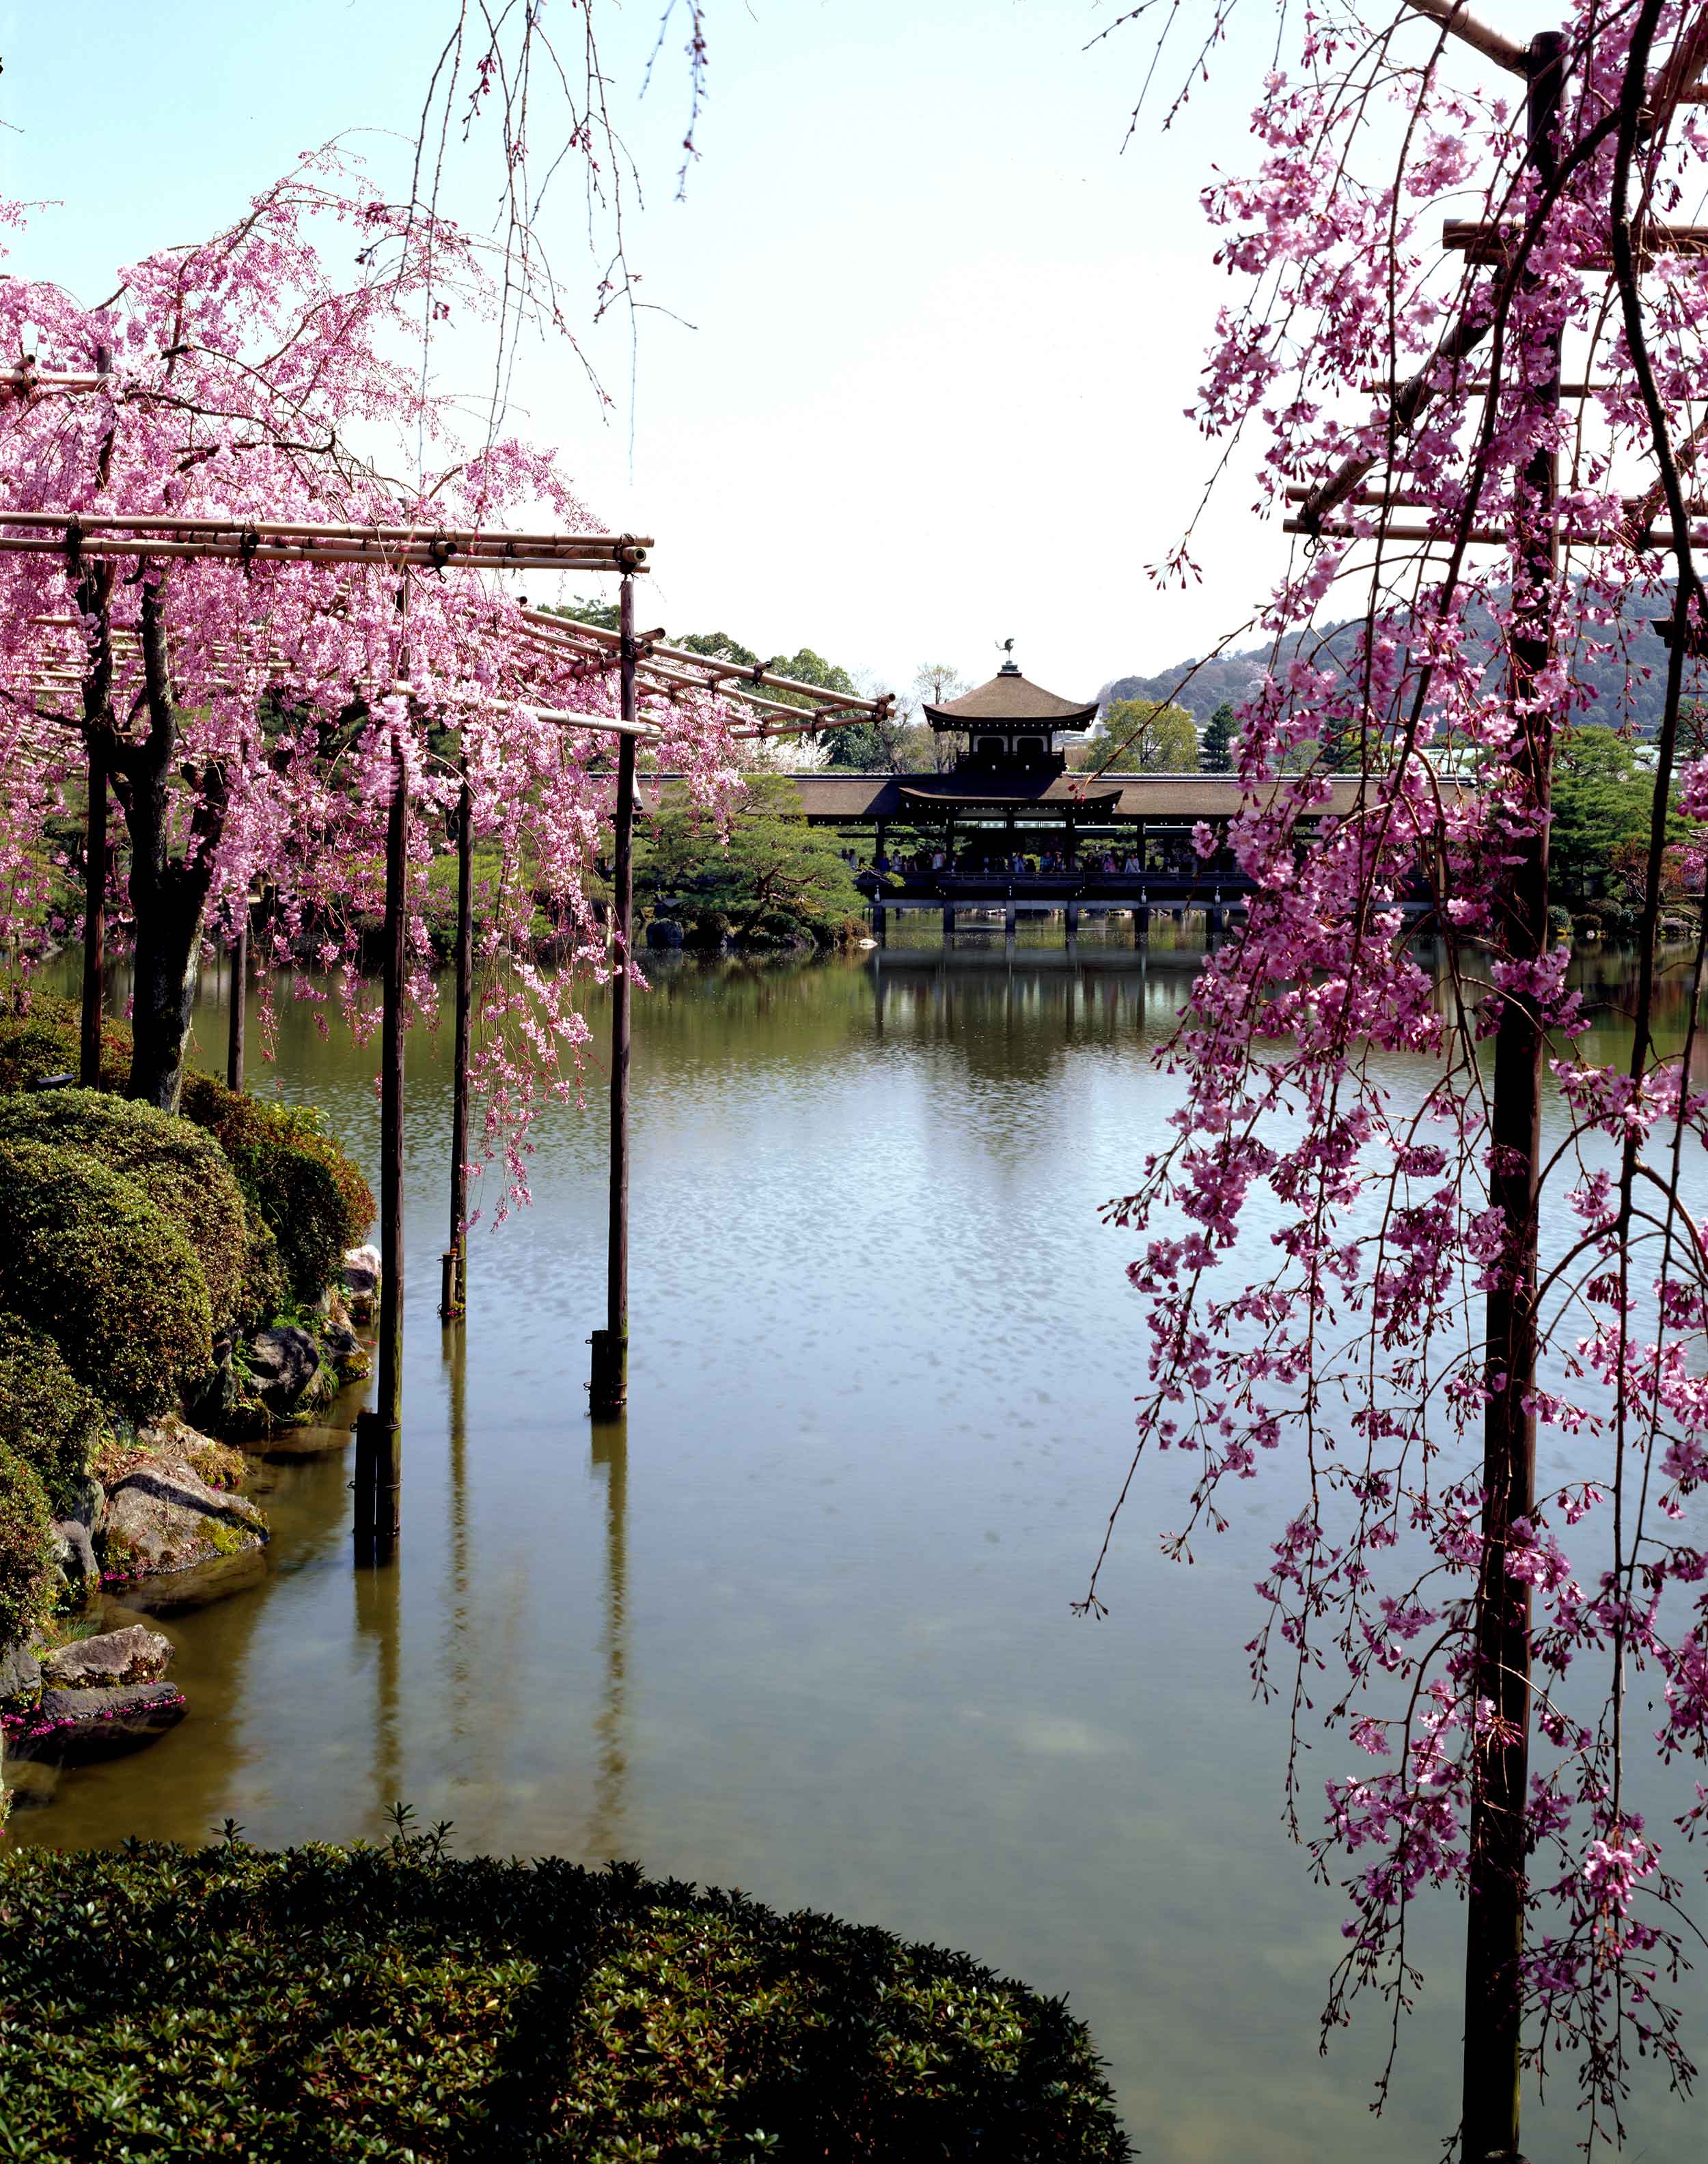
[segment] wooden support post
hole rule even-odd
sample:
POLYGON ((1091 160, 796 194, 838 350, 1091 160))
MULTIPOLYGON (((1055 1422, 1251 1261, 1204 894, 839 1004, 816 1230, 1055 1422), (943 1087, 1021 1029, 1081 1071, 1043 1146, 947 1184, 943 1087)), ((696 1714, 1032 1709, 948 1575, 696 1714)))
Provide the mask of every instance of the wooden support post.
POLYGON ((380 1228, 381 1259, 376 1405, 360 1416, 357 1426, 355 1528, 358 1561, 384 1560, 400 1531, 401 1377, 404 1255, 403 1132, 405 942, 407 812, 407 772, 402 743, 394 741, 392 795, 387 824, 382 1006, 380 1228))
POLYGON ((1066 938, 1070 944, 1077 939, 1080 912, 1076 906, 1070 905, 1065 909, 1066 938))
POLYGON ((100 1085, 102 980, 104 968, 105 896, 108 865, 108 783, 106 762, 92 743, 87 757, 87 802, 86 827, 85 903, 79 1081, 82 1088, 97 1089, 100 1085))
POLYGON ((873 906, 873 918, 876 943, 880 948, 886 948, 887 942, 887 927, 888 911, 880 901, 875 899, 873 906))
MULTIPOLYGON (((616 945, 611 988, 612 1023, 607 1327, 592 1334, 589 1409, 595 1418, 611 1418, 622 1412, 627 1403, 629 1127, 628 1122, 632 1016, 633 829, 635 798, 635 737, 627 733, 619 738, 614 841, 612 913, 616 945)), ((620 591, 620 681, 623 719, 638 719, 633 577, 624 575, 620 591)))
MULTIPOLYGON (((1483 1545, 1476 1615, 1475 1694, 1495 1712, 1489 1731, 1474 1738, 1469 1844, 1462 2152, 1465 2164, 1517 2164, 1521 2096, 1521 1972, 1527 1883, 1527 1814, 1531 1699, 1531 1589, 1506 1569, 1513 1524, 1531 1515, 1534 1490, 1537 1269, 1537 1194, 1544 1035, 1526 1000, 1505 1001, 1495 1041, 1490 1132, 1490 1198, 1501 1216, 1501 1251, 1486 1294, 1486 1363, 1490 1387, 1485 1406, 1483 1545)), ((1554 732, 1545 705, 1532 706, 1532 685, 1552 666, 1550 591, 1558 575, 1558 457, 1544 450, 1527 464, 1518 493, 1513 574, 1515 617, 1508 679, 1516 723, 1511 759, 1517 797, 1540 816, 1539 832, 1520 838, 1500 912, 1506 953, 1521 965, 1548 953, 1549 886, 1548 827, 1554 732)), ((1553 30, 1533 38, 1526 54, 1527 162, 1544 186, 1556 172, 1555 132, 1564 87, 1566 37, 1553 30)), ((1562 347, 1556 330, 1549 355, 1532 360, 1530 398, 1558 406, 1562 347)))
POLYGON ((946 903, 942 909, 942 932, 945 943, 952 942, 954 935, 955 927, 955 911, 953 904, 946 903))
POLYGON ((1017 912, 1011 890, 1010 898, 1006 904, 1004 923, 1005 941, 1012 944, 1015 938, 1017 929, 1017 912))
POLYGON ((246 994, 248 964, 250 902, 245 895, 230 948, 230 1003, 227 1067, 227 1088, 239 1094, 245 1088, 246 994))
POLYGON ((471 794, 465 756, 460 762, 461 780, 457 814, 458 880, 457 919, 455 949, 455 992, 449 1224, 449 1246, 442 1258, 441 1315, 447 1322, 464 1316, 466 1305, 466 1178, 471 998, 472 931, 471 869, 472 841, 471 794))
POLYGON ((1133 943, 1135 948, 1147 948, 1149 941, 1150 912, 1148 907, 1142 905, 1134 908, 1133 914, 1133 943))

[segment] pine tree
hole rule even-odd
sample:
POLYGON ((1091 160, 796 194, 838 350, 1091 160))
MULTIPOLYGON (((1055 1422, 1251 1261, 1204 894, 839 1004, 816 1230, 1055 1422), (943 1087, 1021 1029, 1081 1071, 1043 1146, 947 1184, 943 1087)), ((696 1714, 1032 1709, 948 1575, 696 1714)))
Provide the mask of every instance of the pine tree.
POLYGON ((1223 702, 1215 711, 1203 736, 1201 754, 1201 764, 1203 770, 1223 774, 1232 769, 1233 713, 1230 703, 1223 702))

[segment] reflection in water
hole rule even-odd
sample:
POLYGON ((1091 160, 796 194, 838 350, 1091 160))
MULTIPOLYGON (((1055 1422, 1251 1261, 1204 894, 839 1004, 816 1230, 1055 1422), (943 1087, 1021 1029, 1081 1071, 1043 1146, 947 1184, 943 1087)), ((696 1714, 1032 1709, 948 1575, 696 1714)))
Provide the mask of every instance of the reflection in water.
POLYGON ((372 1767, 372 1806, 381 1814, 404 1800, 399 1686, 399 1636, 402 1542, 399 1542, 386 1560, 357 1565, 353 1573, 355 1623, 359 1639, 367 1642, 371 1650, 373 1696, 372 1767))
POLYGON ((445 1325, 442 1332, 442 1352, 446 1372, 449 1433, 449 1599, 446 1608, 445 1668, 449 1684, 449 1736, 459 1753, 470 1742, 468 1713, 476 1686, 473 1662, 474 1636, 471 1609, 466 1422, 466 1323, 460 1319, 445 1325))
POLYGON ((592 1726, 598 1741, 596 1774, 585 1846, 589 1857, 602 1860, 623 1855, 623 1823, 626 1773, 627 1500, 628 1423, 626 1416, 591 1423, 591 1466, 604 1477, 604 1615, 602 1690, 592 1726))
MULTIPOLYGON (((382 1837, 392 1801, 454 1822, 458 1851, 608 1857, 957 1946, 1072 2002, 1107 2056, 1134 2146, 1157 2164, 1417 2164, 1443 2134, 1442 2070, 1457 2063, 1462 1912, 1420 1900, 1411 1933, 1427 1977, 1382 2119, 1366 2111, 1384 2039, 1369 2021, 1318 2058, 1316 2017, 1344 1914, 1278 1823, 1286 1721, 1248 1700, 1252 1590, 1296 1494, 1285 1464, 1266 1468, 1189 1573, 1159 1558, 1191 1469, 1172 1456, 1151 1463, 1118 1536, 1114 1612, 1096 1626, 1069 1615, 1127 1455, 1146 1348, 1127 1270, 1133 1240, 1099 1216, 1163 1133, 1178 1085, 1149 1058, 1173 1030, 1199 956, 1168 926, 1140 953, 1087 924, 1072 963, 1059 943, 973 935, 801 968, 656 956, 635 1025, 632 1385, 627 1424, 585 1428, 585 1337, 603 1310, 607 1132, 602 1095, 541 1116, 528 1170, 535 1205, 476 1240, 466 1325, 445 1334, 435 1316, 450 1110, 450 1031, 410 1034, 404 1566, 351 1575, 348 1452, 256 1470, 275 1531, 258 1588, 199 1612, 164 1615, 190 1715, 142 1757, 73 1772, 8 1829, 19 1844, 210 1838, 229 1814, 259 1843, 382 1837)), ((314 1009, 280 1001, 276 1063, 255 1059, 256 1091, 318 1105, 365 1166, 376 1159, 376 1047, 318 1035, 314 1009)), ((1697 2164, 1700 2128, 1652 2083, 1641 2088, 1632 2139, 1651 2164, 1697 2164)), ((1569 2082, 1533 2121, 1532 2155, 1565 2157, 1577 2136, 1569 2082)), ((202 1011, 198 1059, 223 1064, 223 1020, 202 1011)), ((1582 964, 1605 998, 1622 994, 1616 956, 1582 964)), ((1694 1979, 1686 2020, 1698 2037, 1708 2024, 1694 1979)), ((1615 1023, 1601 1020, 1592 1048, 1613 1057, 1615 1023)), ((1548 1477, 1574 1477, 1574 1443, 1548 1477)))

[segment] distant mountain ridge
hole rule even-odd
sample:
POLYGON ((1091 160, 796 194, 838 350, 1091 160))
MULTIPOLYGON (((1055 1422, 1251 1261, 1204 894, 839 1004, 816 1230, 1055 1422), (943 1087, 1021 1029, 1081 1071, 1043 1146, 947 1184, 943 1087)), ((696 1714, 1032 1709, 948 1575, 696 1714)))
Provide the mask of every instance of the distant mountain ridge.
MULTIPOLYGON (((1587 717, 1618 726, 1634 722, 1639 734, 1652 735, 1658 724, 1664 699, 1667 649, 1650 626, 1654 617, 1670 612, 1671 594, 1663 591, 1630 598, 1630 615, 1640 626, 1630 641, 1630 667, 1606 657, 1579 665, 1579 676, 1594 685, 1595 696, 1587 717)), ((1190 659, 1152 675, 1125 675, 1109 681, 1098 694, 1100 711, 1117 698, 1172 702, 1188 708, 1201 727, 1224 701, 1236 707, 1253 691, 1270 663, 1271 648, 1264 645, 1201 661, 1190 659), (1183 681, 1196 666, 1190 682, 1183 681)), ((1311 634, 1327 656, 1349 650, 1357 636, 1358 622, 1349 622, 1325 633, 1311 634)), ((1701 661, 1687 664, 1685 689, 1692 697, 1708 697, 1708 670, 1701 661)), ((1492 659, 1496 643, 1492 626, 1485 615, 1481 628, 1485 645, 1492 659)), ((1293 633, 1281 644, 1284 659, 1298 650, 1301 638, 1293 633)))

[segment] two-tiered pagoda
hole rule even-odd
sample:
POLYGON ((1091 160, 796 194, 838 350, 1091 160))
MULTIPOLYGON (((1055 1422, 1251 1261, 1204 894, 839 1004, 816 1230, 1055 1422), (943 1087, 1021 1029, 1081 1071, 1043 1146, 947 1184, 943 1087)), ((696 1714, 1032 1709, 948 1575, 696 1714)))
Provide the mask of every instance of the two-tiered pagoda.
POLYGON ((994 679, 943 706, 924 705, 923 712, 935 731, 966 735, 969 747, 957 757, 955 772, 970 775, 1054 776, 1065 772, 1066 754, 1055 741, 1059 732, 1084 732, 1096 717, 1097 703, 1077 704, 1037 686, 1023 676, 1010 654, 994 679))

